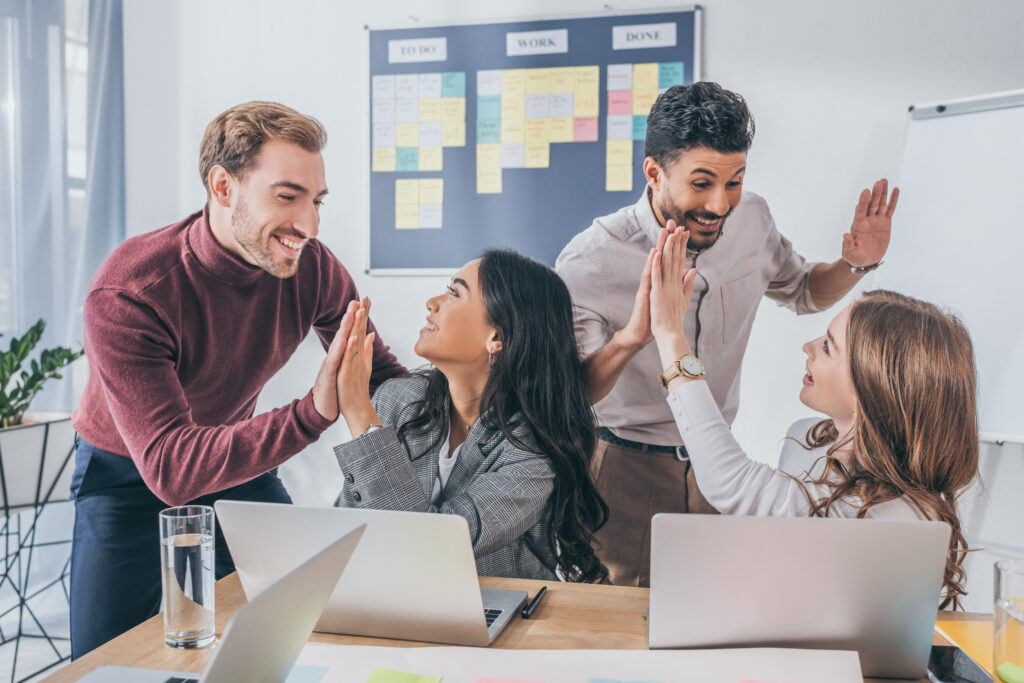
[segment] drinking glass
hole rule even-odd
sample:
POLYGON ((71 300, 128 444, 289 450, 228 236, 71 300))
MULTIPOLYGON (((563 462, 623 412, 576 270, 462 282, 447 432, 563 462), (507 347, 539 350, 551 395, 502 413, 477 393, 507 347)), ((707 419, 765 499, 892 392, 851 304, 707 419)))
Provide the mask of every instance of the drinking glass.
POLYGON ((159 515, 165 643, 168 647, 187 649, 201 648, 213 643, 215 638, 214 555, 215 516, 212 506, 189 505, 164 509, 159 515))
POLYGON ((994 645, 994 665, 998 678, 1006 683, 1024 683, 1024 559, 999 560, 995 565, 994 645))

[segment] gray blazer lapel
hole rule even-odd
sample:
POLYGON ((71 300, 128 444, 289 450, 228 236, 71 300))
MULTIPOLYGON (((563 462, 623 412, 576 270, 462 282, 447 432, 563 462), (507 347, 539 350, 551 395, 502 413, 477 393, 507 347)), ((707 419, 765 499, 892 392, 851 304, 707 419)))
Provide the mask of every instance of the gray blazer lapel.
POLYGON ((438 475, 440 446, 440 442, 428 450, 428 446, 440 435, 443 441, 442 429, 447 429, 447 425, 440 426, 432 425, 429 430, 406 435, 408 445, 407 449, 410 454, 410 458, 417 477, 423 486, 428 502, 431 496, 433 484, 438 475))

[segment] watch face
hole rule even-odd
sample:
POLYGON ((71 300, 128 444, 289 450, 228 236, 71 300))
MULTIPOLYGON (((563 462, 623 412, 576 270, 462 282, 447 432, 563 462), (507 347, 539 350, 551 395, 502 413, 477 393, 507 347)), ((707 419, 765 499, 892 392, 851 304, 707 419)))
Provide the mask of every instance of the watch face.
POLYGON ((680 359, 680 366, 689 376, 699 376, 704 374, 704 367, 700 359, 693 355, 688 355, 680 359))

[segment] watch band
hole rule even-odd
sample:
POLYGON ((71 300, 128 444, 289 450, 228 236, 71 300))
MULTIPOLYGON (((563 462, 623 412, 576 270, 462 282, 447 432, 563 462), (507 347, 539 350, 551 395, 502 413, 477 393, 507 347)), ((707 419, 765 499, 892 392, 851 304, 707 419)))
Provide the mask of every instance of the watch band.
POLYGON ((663 387, 667 389, 669 382, 677 377, 686 377, 692 379, 700 379, 704 374, 703 365, 695 355, 691 354, 686 354, 676 360, 659 375, 658 378, 663 387), (701 370, 699 374, 694 374, 686 370, 683 366, 682 361, 688 357, 692 358, 700 364, 701 370))
POLYGON ((872 265, 866 266, 854 266, 844 259, 841 259, 849 268, 852 274, 863 274, 874 270, 884 263, 884 261, 880 261, 872 265))

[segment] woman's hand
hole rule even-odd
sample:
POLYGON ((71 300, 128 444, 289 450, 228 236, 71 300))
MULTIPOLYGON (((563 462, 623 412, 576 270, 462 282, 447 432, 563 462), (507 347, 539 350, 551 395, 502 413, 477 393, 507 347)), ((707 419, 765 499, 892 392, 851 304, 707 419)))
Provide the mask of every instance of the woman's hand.
POLYGON ((337 377, 337 394, 340 411, 345 419, 353 438, 361 436, 371 424, 382 424, 370 401, 369 382, 372 370, 373 345, 375 333, 366 334, 370 301, 365 297, 356 310, 351 335, 348 339, 337 377))
POLYGON ((650 305, 651 319, 651 329, 659 350, 663 366, 666 367, 682 356, 691 352, 683 332, 683 322, 693 289, 696 270, 685 267, 686 247, 690 232, 676 230, 668 236, 663 248, 654 250, 652 265, 650 305))

